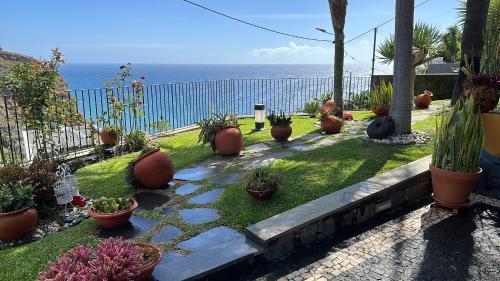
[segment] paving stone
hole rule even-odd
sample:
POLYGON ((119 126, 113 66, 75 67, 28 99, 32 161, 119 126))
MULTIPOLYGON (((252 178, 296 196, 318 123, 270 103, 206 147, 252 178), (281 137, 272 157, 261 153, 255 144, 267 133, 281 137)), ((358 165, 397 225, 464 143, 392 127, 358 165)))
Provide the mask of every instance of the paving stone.
POLYGON ((219 218, 219 215, 217 210, 216 209, 206 208, 195 208, 191 209, 185 209, 179 210, 179 213, 181 217, 184 221, 185 222, 189 224, 198 224, 207 223, 215 220, 219 218))
POLYGON ((197 185, 195 185, 190 183, 186 183, 175 190, 176 194, 181 195, 187 195, 192 193, 202 187, 203 186, 197 185))
POLYGON ((222 188, 218 188, 206 192, 196 196, 188 200, 188 203, 193 204, 207 204, 216 202, 220 198, 220 194, 226 189, 222 188))
POLYGON ((255 169, 255 168, 263 166, 268 165, 276 160, 285 158, 289 157, 293 155, 293 153, 289 151, 282 151, 284 152, 271 153, 273 154, 266 155, 248 160, 241 163, 242 169, 246 170, 255 169))
POLYGON ((211 180, 211 183, 219 185, 226 185, 235 183, 239 181, 244 175, 244 173, 242 172, 237 172, 229 174, 229 175, 217 178, 211 180))
POLYGON ((148 192, 144 191, 146 192, 139 192, 134 194, 133 197, 135 198, 138 203, 138 210, 152 210, 163 205, 169 201, 170 197, 166 195, 158 193, 152 192, 148 192))
POLYGON ((243 237, 243 235, 236 231, 228 227, 224 226, 220 226, 208 230, 203 232, 196 236, 185 241, 178 243, 178 247, 185 250, 195 252, 203 251, 205 249, 210 248, 218 244, 223 243, 237 239, 243 237))
POLYGON ((289 148, 290 150, 299 151, 309 151, 314 149, 316 148, 312 145, 294 145, 289 148))
POLYGON ((169 242, 181 234, 182 234, 182 230, 174 226, 170 225, 166 225, 165 227, 160 230, 157 234, 152 237, 151 241, 158 244, 161 243, 169 242))
POLYGON ((245 148, 245 151, 252 153, 262 152, 270 149, 270 147, 262 143, 257 143, 259 144, 256 144, 249 146, 245 148))
POLYGON ((187 168, 179 171, 174 175, 174 179, 178 180, 191 181, 198 181, 215 175, 222 172, 223 171, 223 167, 222 166, 212 165, 201 165, 201 164, 191 168, 187 168))
POLYGON ((134 239, 140 237, 160 223, 159 221, 151 219, 133 215, 130 220, 130 223, 127 224, 118 228, 112 229, 100 229, 99 236, 103 238, 116 237, 120 236, 126 239, 134 239))

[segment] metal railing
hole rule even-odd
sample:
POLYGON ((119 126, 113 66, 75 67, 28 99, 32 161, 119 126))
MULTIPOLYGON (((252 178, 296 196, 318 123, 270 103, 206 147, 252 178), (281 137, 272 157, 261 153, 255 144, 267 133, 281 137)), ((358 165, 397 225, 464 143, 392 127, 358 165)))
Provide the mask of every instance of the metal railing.
MULTIPOLYGON (((257 103, 264 103, 267 111, 284 112, 288 114, 297 114, 306 102, 319 97, 324 93, 333 91, 333 77, 324 78, 283 78, 261 79, 236 79, 212 81, 145 85, 141 102, 143 114, 139 117, 130 110, 125 110, 122 114, 121 123, 124 134, 136 129, 144 131, 150 135, 157 135, 169 130, 180 128, 195 124, 203 118, 209 117, 212 108, 222 113, 235 113, 239 115, 253 115, 253 106, 257 103), (154 125, 168 123, 169 128, 154 125)), ((80 151, 102 144, 92 131, 92 126, 101 127, 105 124, 96 121, 103 112, 109 112, 111 106, 105 88, 68 91, 66 97, 75 99, 77 109, 86 122, 75 126, 67 125, 56 128, 56 134, 50 137, 57 145, 57 149, 60 154, 77 156, 80 151)), ((36 133, 28 128, 22 121, 18 108, 14 104, 10 96, 3 94, 3 100, 0 104, 0 164, 4 165, 13 162, 30 162, 36 154, 36 133)), ((370 89, 371 77, 350 77, 344 77, 344 110, 358 110, 367 108, 367 94, 370 89)), ((134 96, 133 88, 124 88, 119 90, 134 96)))

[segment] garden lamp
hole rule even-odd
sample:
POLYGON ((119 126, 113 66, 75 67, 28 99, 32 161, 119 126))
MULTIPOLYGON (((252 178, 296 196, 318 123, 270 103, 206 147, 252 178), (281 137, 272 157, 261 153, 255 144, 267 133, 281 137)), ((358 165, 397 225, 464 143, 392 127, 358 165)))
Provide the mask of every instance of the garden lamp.
POLYGON ((265 112, 265 108, 264 104, 255 104, 254 108, 255 124, 255 131, 259 131, 263 129, 264 129, 265 112))

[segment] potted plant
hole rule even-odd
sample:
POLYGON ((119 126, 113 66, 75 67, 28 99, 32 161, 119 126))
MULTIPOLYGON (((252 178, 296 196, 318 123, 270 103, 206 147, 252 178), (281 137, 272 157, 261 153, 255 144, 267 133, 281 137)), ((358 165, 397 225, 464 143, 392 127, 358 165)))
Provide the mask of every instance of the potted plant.
POLYGON ((481 116, 479 110, 479 106, 471 98, 464 100, 459 100, 455 106, 442 118, 441 126, 437 128, 437 135, 435 140, 434 147, 430 169, 432 179, 433 193, 433 197, 438 204, 447 207, 455 209, 466 207, 468 203, 468 198, 473 188, 481 176, 482 171, 479 165, 479 160, 483 139, 483 130, 481 116))
POLYGON ((421 94, 416 96, 414 100, 415 107, 418 109, 427 109, 431 103, 432 101, 432 97, 433 95, 431 91, 425 90, 424 93, 421 94))
POLYGON ((335 134, 340 132, 343 125, 343 123, 341 119, 336 116, 335 116, 337 112, 336 110, 329 110, 322 114, 320 119, 322 128, 326 134, 335 134))
POLYGON ((260 167, 249 172, 246 177, 244 185, 246 190, 250 195, 256 199, 261 200, 269 198, 277 191, 282 179, 281 175, 268 167, 260 167))
POLYGON ((331 97, 331 93, 324 93, 319 99, 321 105, 320 110, 320 114, 323 114, 330 110, 335 110, 333 109, 337 106, 336 105, 334 101, 331 97))
POLYGON ((300 111, 306 113, 311 118, 316 118, 317 114, 319 113, 320 107, 320 102, 318 99, 314 99, 310 101, 305 103, 303 107, 300 111))
POLYGON ((379 85, 375 86, 370 95, 369 100, 372 110, 377 116, 383 116, 388 115, 392 98, 393 90, 392 84, 390 82, 386 82, 382 80, 379 85))
POLYGON ((33 229, 36 224, 38 219, 38 215, 36 209, 32 207, 34 206, 33 197, 33 188, 29 185, 19 185, 3 185, 0 189, 0 240, 16 240, 20 239, 33 229))
POLYGON ((134 210, 138 205, 137 201, 133 198, 126 199, 124 198, 110 198, 102 197, 93 201, 91 208, 89 208, 88 213, 90 216, 95 218, 100 226, 107 229, 111 228, 115 228, 126 224, 129 220, 134 210))
POLYGON ((173 179, 174 172, 173 163, 170 157, 166 154, 162 152, 157 148, 144 153, 135 160, 130 163, 127 175, 127 181, 132 185, 152 189, 156 189, 166 185, 173 179))
POLYGON ((199 142, 202 142, 202 145, 210 144, 213 151, 219 151, 222 155, 227 156, 238 155, 241 151, 243 147, 243 137, 239 127, 238 121, 235 114, 227 115, 223 115, 213 111, 210 118, 204 119, 197 123, 201 129, 199 135, 199 142))
POLYGON ((269 121, 272 127, 271 128, 271 134, 276 141, 281 142, 287 141, 290 136, 291 136, 292 132, 292 127, 289 125, 292 123, 291 116, 287 116, 284 112, 281 112, 280 115, 276 115, 273 111, 272 113, 266 116, 266 117, 269 121))
POLYGON ((100 132, 99 134, 102 142, 106 145, 116 145, 118 142, 118 140, 121 135, 121 129, 119 126, 115 125, 106 125, 100 132))
POLYGON ((136 244, 124 240, 120 238, 109 238, 99 242, 95 249, 90 245, 85 246, 79 245, 69 250, 65 253, 61 253, 58 260, 47 265, 47 269, 39 274, 37 281, 62 280, 129 280, 140 281, 147 280, 151 274, 155 266, 159 263, 161 258, 160 251, 154 246, 147 244, 136 244))

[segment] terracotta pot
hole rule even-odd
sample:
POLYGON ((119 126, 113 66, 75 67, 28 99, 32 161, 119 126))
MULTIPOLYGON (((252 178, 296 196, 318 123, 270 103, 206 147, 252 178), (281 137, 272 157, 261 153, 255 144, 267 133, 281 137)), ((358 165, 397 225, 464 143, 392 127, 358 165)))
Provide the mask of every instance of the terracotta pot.
POLYGON ((372 112, 376 114, 376 115, 380 117, 380 116, 384 116, 388 115, 389 111, 389 108, 372 108, 372 112))
POLYGON ((432 101, 432 93, 425 91, 424 93, 419 95, 415 97, 414 101, 416 108, 421 109, 427 109, 431 103, 432 101))
POLYGON ((469 196, 477 182, 478 182, 481 176, 482 171, 479 167, 479 172, 473 173, 464 173, 452 172, 437 168, 430 164, 430 168, 433 191, 433 198, 439 205, 450 208, 465 208, 468 204, 469 196))
POLYGON ((130 201, 133 205, 128 209, 113 213, 97 213, 91 208, 88 209, 89 216, 94 217, 102 228, 108 229, 112 228, 116 228, 125 224, 128 223, 133 212, 138 206, 137 201, 133 198, 131 198, 130 201))
POLYGON ((496 157, 500 157, 500 114, 489 113, 482 114, 484 133, 484 142, 483 147, 487 152, 496 157))
POLYGON ((243 147, 243 137, 239 128, 233 126, 229 126, 216 133, 215 137, 215 142, 216 148, 222 155, 227 156, 238 155, 241 151, 243 147))
POLYGON ((106 145, 116 145, 118 142, 118 136, 113 136, 106 132, 102 131, 101 130, 100 135, 101 141, 106 145))
POLYGON ((38 218, 38 214, 36 209, 27 207, 19 210, 5 213, 0 213, 0 240, 17 240, 21 239, 28 233, 32 231, 37 222, 38 218))
POLYGON ((286 126, 272 126, 271 130, 271 134, 276 141, 281 142, 287 141, 290 136, 291 136, 292 132, 292 127, 288 125, 286 126))
POLYGON ((134 161, 133 168, 134 175, 139 182, 146 188, 152 189, 156 189, 169 183, 173 178, 174 173, 173 164, 171 158, 166 154, 162 152, 158 149, 156 149, 145 154, 140 157, 134 161))
POLYGON ((320 108, 320 114, 324 114, 334 109, 335 108, 335 104, 333 100, 327 100, 320 108))
POLYGON ((139 276, 134 280, 141 281, 148 280, 148 279, 151 275, 153 273, 154 269, 159 263, 161 260, 161 254, 160 250, 156 247, 150 244, 140 243, 135 243, 136 246, 143 248, 147 248, 151 249, 155 252, 157 257, 151 261, 147 264, 143 265, 138 268, 139 274, 139 276))
POLYGON ((343 125, 341 120, 338 117, 331 115, 321 121, 321 125, 326 134, 334 134, 339 133, 343 125))
POLYGON ((258 200, 264 200, 269 198, 273 196, 274 194, 278 189, 279 188, 275 187, 271 189, 266 191, 257 191, 246 189, 247 193, 251 195, 254 198, 258 200))

